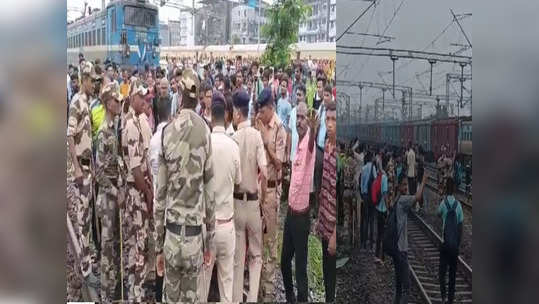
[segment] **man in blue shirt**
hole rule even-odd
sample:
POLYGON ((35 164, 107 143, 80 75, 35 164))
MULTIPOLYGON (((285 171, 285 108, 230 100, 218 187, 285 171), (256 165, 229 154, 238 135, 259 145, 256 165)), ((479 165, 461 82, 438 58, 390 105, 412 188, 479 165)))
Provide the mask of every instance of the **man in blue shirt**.
MULTIPOLYGON (((407 224, 408 214, 412 211, 412 207, 419 201, 422 196, 427 176, 424 173, 422 181, 415 194, 408 195, 408 179, 403 177, 400 178, 399 189, 400 195, 392 208, 395 208, 397 224, 398 241, 397 242, 398 251, 393 257, 393 262, 395 269, 395 297, 393 303, 408 303, 408 299, 410 292, 410 283, 408 257, 408 235, 407 224)), ((405 175, 404 171, 401 175, 405 175)))
POLYGON ((370 249, 372 250, 374 241, 373 237, 374 225, 375 209, 368 196, 368 182, 370 177, 372 176, 372 180, 376 178, 377 174, 376 168, 373 161, 374 157, 372 152, 368 151, 365 157, 365 164, 362 169, 361 176, 360 192, 362 200, 361 212, 361 216, 362 220, 360 224, 360 242, 361 248, 366 249, 367 247, 367 238, 369 239, 370 245, 370 249))
POLYGON ((277 114, 285 127, 288 128, 290 113, 292 109, 289 98, 288 91, 288 77, 284 74, 280 82, 280 96, 277 105, 277 114))
MULTIPOLYGON (((295 158, 296 151, 298 143, 299 136, 297 132, 296 125, 296 116, 297 106, 292 109, 290 113, 290 117, 288 127, 290 131, 291 136, 287 137, 290 139, 290 144, 287 145, 290 149, 290 161, 293 162, 295 158)), ((301 103, 305 103, 306 90, 305 86, 301 85, 296 89, 296 96, 298 104, 301 103)))
POLYGON ((385 170, 386 170, 388 163, 388 157, 384 155, 382 157, 382 165, 379 174, 382 174, 381 181, 381 195, 380 202, 376 205, 377 221, 377 233, 375 257, 375 262, 383 263, 384 258, 384 254, 382 248, 382 240, 384 232, 385 221, 387 213, 387 204, 392 202, 386 202, 388 198, 388 177, 385 170))
MULTIPOLYGON (((448 303, 453 303, 455 291, 456 267, 457 267, 458 251, 456 254, 449 252, 442 247, 440 248, 439 267, 439 280, 442 302, 445 303, 446 293, 445 275, 448 267, 449 269, 449 279, 448 286, 449 284, 448 303)), ((445 185, 445 190, 447 195, 445 199, 441 201, 437 213, 442 219, 443 224, 442 229, 442 237, 444 234, 444 230, 446 226, 446 220, 449 211, 446 204, 446 200, 450 208, 455 208, 457 224, 458 242, 459 246, 462 234, 463 212, 460 202, 456 200, 453 194, 455 187, 454 181, 452 177, 447 177, 445 185)))

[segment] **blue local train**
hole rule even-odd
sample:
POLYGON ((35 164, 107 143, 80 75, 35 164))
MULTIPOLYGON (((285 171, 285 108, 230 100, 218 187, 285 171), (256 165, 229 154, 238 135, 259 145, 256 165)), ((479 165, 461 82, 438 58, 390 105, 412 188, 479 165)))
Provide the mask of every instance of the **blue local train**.
POLYGON ((99 59, 103 62, 107 59, 123 67, 135 67, 140 69, 147 64, 151 67, 159 66, 160 51, 158 7, 143 0, 114 0, 109 3, 104 11, 95 11, 90 15, 67 25, 67 57, 68 63, 78 65, 78 54, 83 53, 86 59, 91 60, 99 59))

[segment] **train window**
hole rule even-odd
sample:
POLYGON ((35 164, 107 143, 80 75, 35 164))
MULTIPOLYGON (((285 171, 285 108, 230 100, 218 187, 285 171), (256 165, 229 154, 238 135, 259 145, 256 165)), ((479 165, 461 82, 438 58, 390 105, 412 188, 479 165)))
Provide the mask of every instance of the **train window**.
POLYGON ((114 7, 111 11, 111 24, 112 32, 116 32, 116 11, 114 7))
POLYGON ((130 6, 126 6, 125 8, 124 17, 125 23, 130 25, 141 26, 144 24, 144 9, 142 8, 130 6))

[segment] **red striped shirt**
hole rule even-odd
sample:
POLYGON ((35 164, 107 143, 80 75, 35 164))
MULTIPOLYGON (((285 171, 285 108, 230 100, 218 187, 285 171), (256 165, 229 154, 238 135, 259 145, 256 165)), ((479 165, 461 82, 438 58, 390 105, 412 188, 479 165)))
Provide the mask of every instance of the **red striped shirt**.
POLYGON ((336 152, 335 148, 330 154, 327 150, 327 145, 324 153, 322 181, 321 188, 319 195, 319 203, 320 201, 318 216, 318 221, 315 232, 328 242, 335 228, 336 220, 336 174, 337 170, 336 165, 336 152))

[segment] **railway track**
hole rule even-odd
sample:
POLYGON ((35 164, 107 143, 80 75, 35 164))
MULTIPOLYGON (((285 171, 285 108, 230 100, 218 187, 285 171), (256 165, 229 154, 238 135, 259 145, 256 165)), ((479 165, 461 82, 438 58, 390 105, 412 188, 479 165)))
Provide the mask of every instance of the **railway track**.
MULTIPOLYGON (((409 254, 408 259, 412 280, 418 288, 420 297, 424 303, 433 304, 442 303, 441 295, 439 287, 438 269, 439 265, 439 247, 442 241, 436 232, 429 226, 425 222, 422 218, 415 214, 410 214, 408 225, 409 254)), ((455 303, 472 303, 472 268, 465 263, 459 255, 457 265, 455 296, 455 303)))

